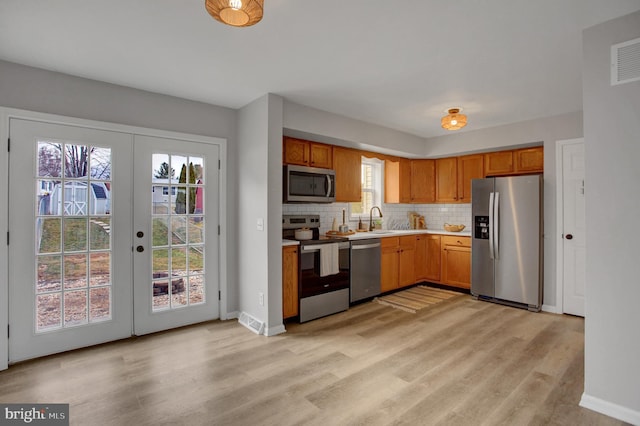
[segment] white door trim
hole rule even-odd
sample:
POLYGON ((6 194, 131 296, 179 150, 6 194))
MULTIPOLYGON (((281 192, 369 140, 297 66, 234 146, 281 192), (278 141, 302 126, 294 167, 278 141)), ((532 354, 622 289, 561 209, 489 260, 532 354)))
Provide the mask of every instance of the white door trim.
MULTIPOLYGON (((148 136, 153 136, 220 145, 220 170, 219 193, 220 199, 219 222, 220 227, 219 272, 219 278, 221 297, 219 309, 221 319, 233 318, 238 315, 234 312, 228 312, 228 300, 229 290, 227 280, 227 256, 226 244, 228 239, 226 202, 227 196, 228 171, 227 164, 227 140, 223 138, 198 135, 121 124, 98 121, 4 107, 0 106, 0 182, 0 200, 4 201, 3 205, 8 205, 9 187, 8 158, 9 120, 13 118, 82 127, 148 136)), ((8 298, 8 247, 4 241, 8 226, 8 208, 0 208, 0 272, 0 304, 0 371, 8 368, 9 353, 8 348, 8 337, 4 330, 8 330, 9 303, 8 298)))
POLYGON ((575 138, 577 139, 562 140, 556 141, 556 228, 557 232, 555 237, 556 241, 556 313, 563 314, 564 312, 563 304, 564 300, 564 253, 563 246, 564 240, 562 234, 564 228, 563 203, 564 196, 563 189, 563 147, 572 144, 584 143, 584 138, 575 138))

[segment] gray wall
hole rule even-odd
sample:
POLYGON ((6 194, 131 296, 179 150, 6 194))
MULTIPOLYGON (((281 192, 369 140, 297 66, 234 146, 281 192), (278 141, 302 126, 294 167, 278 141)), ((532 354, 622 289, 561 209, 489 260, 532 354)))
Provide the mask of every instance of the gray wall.
POLYGON ((408 157, 425 157, 425 139, 417 136, 357 120, 294 103, 284 100, 284 110, 283 125, 285 133, 290 136, 305 138, 311 140, 349 147, 408 157))
MULTIPOLYGON (((0 60, 0 106, 129 125, 209 136, 226 138, 228 142, 227 171, 237 170, 236 129, 237 114, 235 110, 86 79, 16 64, 0 60)), ((230 172, 227 178, 228 187, 226 200, 222 200, 228 219, 228 241, 224 242, 220 250, 227 250, 227 276, 229 285, 226 303, 228 312, 232 312, 238 309, 236 266, 236 231, 237 227, 236 212, 237 182, 234 174, 230 172)))
POLYGON ((610 86, 610 49, 611 45, 640 37, 640 11, 590 28, 583 32, 584 73, 583 80, 586 162, 586 197, 587 243, 585 352, 585 392, 582 403, 600 411, 597 406, 613 408, 618 415, 625 412, 630 415, 625 421, 640 425, 640 308, 640 266, 636 239, 640 206, 640 166, 640 81, 614 86, 610 86))
POLYGON ((239 203, 237 213, 239 218, 238 237, 238 244, 241 249, 241 254, 238 259, 238 277, 240 296, 240 310, 266 323, 265 334, 269 335, 284 331, 282 324, 282 260, 281 249, 282 233, 281 229, 282 171, 282 98, 274 95, 266 95, 240 109, 238 124, 238 163, 239 203), (263 220, 264 230, 257 230, 257 220, 263 220), (264 296, 264 305, 259 304, 259 294, 264 296))

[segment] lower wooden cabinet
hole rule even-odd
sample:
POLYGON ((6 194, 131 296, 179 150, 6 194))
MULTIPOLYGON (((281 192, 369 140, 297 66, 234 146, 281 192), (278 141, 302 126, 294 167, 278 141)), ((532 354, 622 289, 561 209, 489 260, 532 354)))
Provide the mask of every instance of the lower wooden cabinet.
POLYGON ((415 277, 417 281, 422 281, 439 282, 441 277, 441 236, 432 234, 420 234, 416 236, 415 263, 415 277))
POLYGON ((398 237, 386 237, 381 239, 381 292, 387 292, 424 281, 467 289, 470 289, 471 269, 471 237, 454 236, 433 234, 417 234, 398 237))
POLYGON ((383 238, 381 242, 381 292, 387 292, 416 283, 415 270, 415 262, 416 240, 415 235, 407 235, 409 236, 383 238))
POLYGON ((470 288, 471 274, 471 242, 469 237, 442 236, 442 283, 448 285, 468 289, 470 288))
POLYGON ((282 273, 283 291, 283 318, 290 318, 298 315, 298 258, 299 246, 285 246, 282 250, 282 261, 283 269, 282 273))
POLYGON ((427 260, 425 279, 428 281, 433 281, 438 282, 441 278, 441 235, 427 235, 426 238, 427 260))

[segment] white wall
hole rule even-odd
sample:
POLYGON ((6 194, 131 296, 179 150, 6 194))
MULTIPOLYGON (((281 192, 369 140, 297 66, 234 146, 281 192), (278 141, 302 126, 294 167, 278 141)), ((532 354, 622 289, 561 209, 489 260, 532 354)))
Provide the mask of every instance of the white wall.
MULTIPOLYGON (((237 112, 231 109, 144 91, 25 66, 0 60, 0 106, 8 107, 121 124, 225 138, 228 142, 227 170, 237 170, 236 129, 237 112)), ((222 242, 221 250, 226 250, 228 283, 222 283, 223 301, 221 308, 221 316, 238 310, 236 267, 236 210, 237 184, 234 174, 226 175, 228 187, 227 199, 220 202, 227 211, 228 224, 227 241, 222 242)), ((6 303, 2 302, 0 306, 0 316, 6 315, 6 303)), ((0 185, 0 200, 7 200, 7 195, 0 185)), ((0 288, 7 283, 2 282, 5 278, 4 273, 0 278, 0 288)))
POLYGON ((585 387, 582 405, 634 424, 640 424, 640 276, 637 234, 640 205, 640 166, 640 81, 614 86, 610 86, 610 49, 611 45, 640 37, 640 11, 584 30, 583 36, 583 88, 585 131, 587 249, 585 349, 585 387))
POLYGON ((281 210, 282 188, 282 99, 273 95, 266 95, 240 109, 238 119, 238 183, 240 190, 238 196, 238 245, 240 252, 238 259, 238 269, 240 304, 240 310, 266 323, 265 334, 269 335, 284 331, 282 324, 282 270, 281 241, 282 237, 281 210), (260 219, 263 223, 263 229, 259 230, 257 224, 260 219), (260 304, 259 294, 263 294, 264 304, 260 304))

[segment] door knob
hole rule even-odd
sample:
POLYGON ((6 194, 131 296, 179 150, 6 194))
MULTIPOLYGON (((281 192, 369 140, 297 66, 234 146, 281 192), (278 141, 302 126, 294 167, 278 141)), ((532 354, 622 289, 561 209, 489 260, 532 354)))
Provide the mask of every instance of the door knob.
POLYGON ((568 234, 564 237, 569 240, 573 239, 573 235, 572 234, 568 234))
POLYGON ((145 234, 141 231, 138 231, 136 235, 137 235, 138 238, 142 238, 144 235, 145 234))
POLYGON ((140 245, 138 247, 137 245, 136 251, 140 253, 144 251, 144 247, 140 245))

